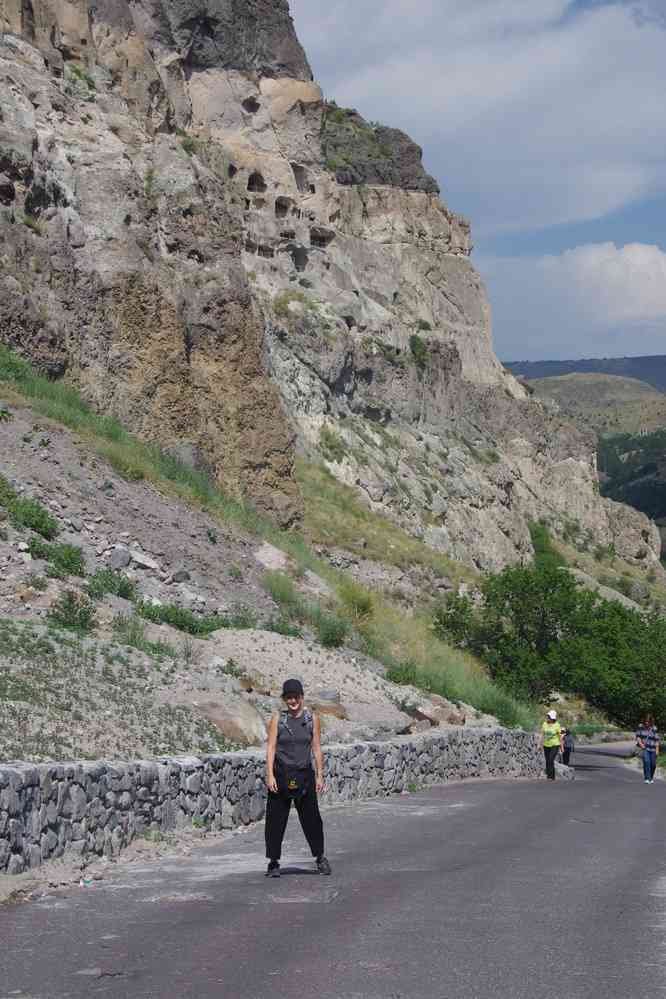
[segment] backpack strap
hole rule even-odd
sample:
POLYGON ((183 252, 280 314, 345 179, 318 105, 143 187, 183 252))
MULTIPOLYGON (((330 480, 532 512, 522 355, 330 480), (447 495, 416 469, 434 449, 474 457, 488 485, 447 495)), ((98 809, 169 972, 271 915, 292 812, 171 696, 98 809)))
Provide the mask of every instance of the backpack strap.
MULTIPOLYGON (((309 709, 305 708, 303 713, 303 717, 307 727, 311 739, 313 737, 314 727, 314 721, 312 713, 309 709)), ((292 735, 288 722, 289 718, 289 711, 283 711, 280 713, 278 725, 283 727, 292 735)))

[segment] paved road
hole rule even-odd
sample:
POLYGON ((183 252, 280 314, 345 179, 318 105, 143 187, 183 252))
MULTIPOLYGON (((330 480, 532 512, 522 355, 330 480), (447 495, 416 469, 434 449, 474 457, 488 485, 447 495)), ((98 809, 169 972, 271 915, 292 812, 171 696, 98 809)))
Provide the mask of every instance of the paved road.
POLYGON ((188 858, 130 867, 111 880, 0 910, 0 997, 147 999, 272 999, 294 995, 324 999, 529 999, 548 997, 621 999, 666 993, 666 865, 662 821, 666 799, 666 781, 648 785, 615 758, 577 753, 577 781, 465 782, 414 795, 333 809, 325 817, 333 877, 312 876, 296 823, 291 822, 285 860, 290 867, 281 880, 265 880, 260 827, 188 858))

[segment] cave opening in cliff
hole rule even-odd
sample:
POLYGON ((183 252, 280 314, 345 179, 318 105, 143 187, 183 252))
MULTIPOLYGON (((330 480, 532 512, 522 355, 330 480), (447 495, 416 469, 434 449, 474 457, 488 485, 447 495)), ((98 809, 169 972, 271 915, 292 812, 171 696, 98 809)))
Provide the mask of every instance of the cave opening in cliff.
POLYGON ((259 111, 261 106, 259 102, 253 97, 249 97, 242 102, 242 106, 245 111, 250 114, 254 114, 259 111))
POLYGON ((248 192, 257 193, 265 193, 267 189, 267 185, 261 173, 255 171, 250 175, 247 186, 248 192))
POLYGON ((298 191, 304 193, 307 189, 307 170, 302 166, 295 163, 290 163, 298 191))
POLYGON ((275 214, 277 218, 287 218, 292 201, 292 200, 285 197, 277 197, 275 204, 275 214))
POLYGON ((328 247, 335 237, 335 233, 327 229, 320 227, 312 227, 310 231, 310 240, 311 246, 316 248, 325 249, 328 247))
POLYGON ((296 271, 301 272, 306 270, 308 263, 308 252, 306 248, 301 246, 290 246, 290 252, 296 271))
POLYGON ((22 0, 21 14, 22 24, 22 33, 31 41, 35 41, 36 36, 35 29, 35 18, 34 11, 31 0, 22 0))
POLYGON ((231 180, 235 177, 238 172, 237 167, 231 162, 228 167, 228 176, 231 180))

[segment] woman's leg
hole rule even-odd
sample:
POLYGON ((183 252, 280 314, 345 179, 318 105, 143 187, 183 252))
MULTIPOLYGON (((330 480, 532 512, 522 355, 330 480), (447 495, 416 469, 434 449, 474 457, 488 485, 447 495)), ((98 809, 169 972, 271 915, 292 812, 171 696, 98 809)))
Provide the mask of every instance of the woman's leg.
POLYGON ((652 779, 651 774, 651 755, 648 750, 644 749, 642 753, 644 775, 644 779, 648 781, 652 779))
POLYGON ((564 750, 562 756, 562 760, 563 764, 568 766, 569 764, 570 757, 571 751, 569 750, 564 750))
POLYGON ((650 780, 654 779, 655 771, 656 773, 656 768, 657 756, 656 751, 652 751, 650 754, 650 780))
POLYGON ((281 856, 281 849, 290 809, 291 800, 269 791, 267 801, 265 827, 266 857, 272 861, 279 861, 281 856))
POLYGON ((307 793, 295 801, 296 807, 301 825, 313 857, 318 858, 324 855, 324 841, 323 824, 318 806, 318 801, 315 787, 311 786, 307 793))
POLYGON ((546 774, 549 779, 554 780, 555 778, 555 759, 558 752, 558 747, 548 747, 544 749, 546 764, 546 774))

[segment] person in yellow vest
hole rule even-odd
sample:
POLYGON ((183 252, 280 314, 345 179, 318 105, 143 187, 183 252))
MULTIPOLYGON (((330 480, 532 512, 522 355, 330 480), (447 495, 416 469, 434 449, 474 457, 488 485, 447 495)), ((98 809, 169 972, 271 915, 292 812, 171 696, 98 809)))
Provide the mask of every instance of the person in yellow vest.
POLYGON ((549 710, 545 720, 542 725, 542 744, 545 758, 546 772, 547 779, 555 780, 555 760, 558 753, 562 751, 562 741, 563 739, 561 727, 557 719, 557 713, 553 710, 549 710))

